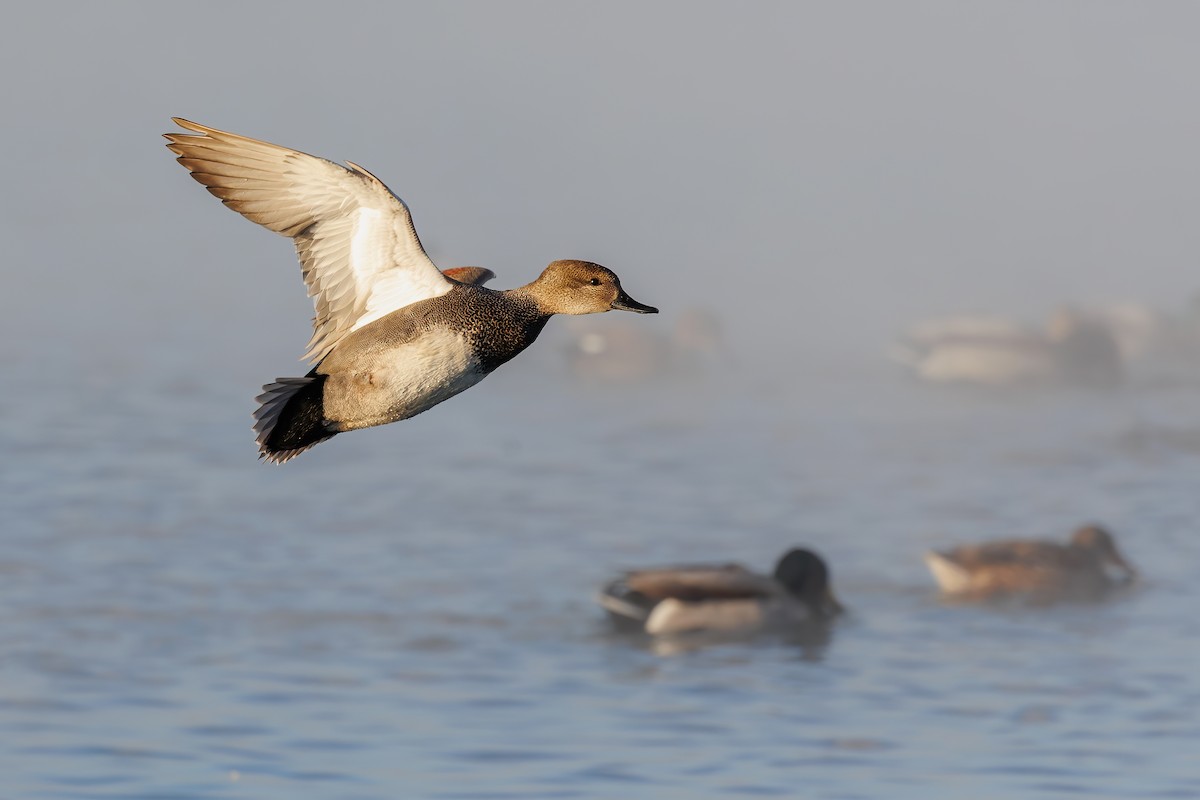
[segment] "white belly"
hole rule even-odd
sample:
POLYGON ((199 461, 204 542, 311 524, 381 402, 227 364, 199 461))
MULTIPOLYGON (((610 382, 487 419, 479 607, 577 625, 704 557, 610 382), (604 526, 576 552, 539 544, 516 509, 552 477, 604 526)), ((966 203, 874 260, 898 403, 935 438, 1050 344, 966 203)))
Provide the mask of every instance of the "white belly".
POLYGON ((471 387, 484 377, 464 335, 445 329, 436 329, 425 332, 420 339, 372 354, 370 358, 348 364, 348 368, 327 378, 324 397, 326 418, 338 424, 340 430, 349 430, 383 424, 412 417, 471 387))

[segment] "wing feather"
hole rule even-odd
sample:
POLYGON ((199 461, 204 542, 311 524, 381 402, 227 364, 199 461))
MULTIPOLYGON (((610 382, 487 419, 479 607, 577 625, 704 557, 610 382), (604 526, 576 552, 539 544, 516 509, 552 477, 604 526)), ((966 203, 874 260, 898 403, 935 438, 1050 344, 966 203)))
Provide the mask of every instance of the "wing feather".
POLYGON ((632 571, 625 575, 624 582, 630 589, 653 599, 673 598, 686 601, 695 601, 711 599, 751 598, 768 596, 778 592, 778 586, 771 577, 755 573, 736 565, 708 566, 690 566, 632 571))
POLYGON ((190 133, 165 133, 169 147, 197 181, 232 210, 273 231, 293 239, 308 292, 315 304, 314 331, 303 358, 317 363, 348 333, 411 303, 446 293, 454 284, 440 273, 423 249, 406 205, 375 176, 349 161, 349 168, 308 154, 175 118, 175 122, 190 133))

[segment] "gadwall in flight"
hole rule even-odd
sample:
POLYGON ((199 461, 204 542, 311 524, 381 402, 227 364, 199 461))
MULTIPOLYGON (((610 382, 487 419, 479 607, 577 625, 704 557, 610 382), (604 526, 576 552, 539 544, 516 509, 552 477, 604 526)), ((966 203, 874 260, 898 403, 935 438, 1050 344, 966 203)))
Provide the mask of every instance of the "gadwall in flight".
POLYGON ((1132 582, 1137 573, 1119 551, 1111 534, 1099 525, 1088 525, 1077 530, 1067 544, 1026 540, 1006 540, 959 547, 948 551, 928 551, 925 560, 941 590, 949 597, 965 600, 989 600, 1020 596, 1038 602, 1097 599, 1112 589, 1132 582))
POLYGON ((808 624, 828 622, 843 610, 831 590, 828 567, 818 555, 807 549, 798 548, 787 551, 779 560, 772 576, 753 572, 737 564, 715 565, 692 565, 629 571, 603 587, 595 599, 618 625, 640 629, 651 635, 677 634, 695 632, 724 633, 749 632, 765 629, 784 631, 808 624))
POLYGON ((493 273, 480 267, 440 272, 424 251, 405 203, 368 171, 348 160, 348 168, 298 151, 174 118, 188 133, 164 134, 180 163, 215 196, 248 219, 294 240, 304 280, 315 305, 314 331, 304 357, 316 366, 304 377, 281 378, 263 387, 254 424, 261 458, 280 464, 341 432, 380 425, 412 417, 469 388, 532 344, 551 315, 600 313, 615 309, 644 313, 658 312, 626 295, 616 274, 599 264, 576 260, 553 261, 532 284, 500 292, 481 286, 493 273))

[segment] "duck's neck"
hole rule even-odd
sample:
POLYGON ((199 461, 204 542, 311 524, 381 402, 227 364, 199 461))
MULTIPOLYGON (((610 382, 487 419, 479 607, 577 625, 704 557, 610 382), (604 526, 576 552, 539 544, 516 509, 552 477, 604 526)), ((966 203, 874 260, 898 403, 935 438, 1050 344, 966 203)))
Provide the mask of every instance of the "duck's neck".
POLYGON ((537 315, 543 317, 542 326, 546 320, 556 312, 549 309, 543 299, 545 294, 544 288, 538 285, 538 279, 525 285, 504 291, 505 295, 515 300, 523 307, 529 308, 537 315))
POLYGON ((543 311, 532 297, 524 292, 527 286, 496 293, 504 296, 505 302, 497 304, 487 310, 487 317, 495 324, 486 326, 476 334, 474 346, 484 372, 489 372, 511 359, 535 341, 551 315, 543 311))

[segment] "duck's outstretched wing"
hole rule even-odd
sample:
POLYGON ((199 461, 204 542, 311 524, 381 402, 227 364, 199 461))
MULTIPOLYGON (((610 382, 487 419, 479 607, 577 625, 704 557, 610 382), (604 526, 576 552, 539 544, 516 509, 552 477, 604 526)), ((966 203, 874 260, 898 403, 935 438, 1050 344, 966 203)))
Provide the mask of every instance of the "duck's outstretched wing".
POLYGON ((438 270, 422 248, 406 205, 371 173, 349 161, 349 168, 297 151, 175 118, 176 123, 191 133, 164 133, 170 148, 195 179, 226 205, 262 226, 293 239, 303 270, 303 276, 315 306, 314 332, 303 358, 318 362, 348 333, 413 302, 443 294, 455 285, 438 270))
POLYGON ((745 598, 759 598, 776 594, 780 589, 772 577, 752 572, 736 564, 717 566, 698 565, 633 571, 626 574, 623 580, 629 589, 654 600, 663 600, 669 598, 685 601, 695 601, 745 598))

